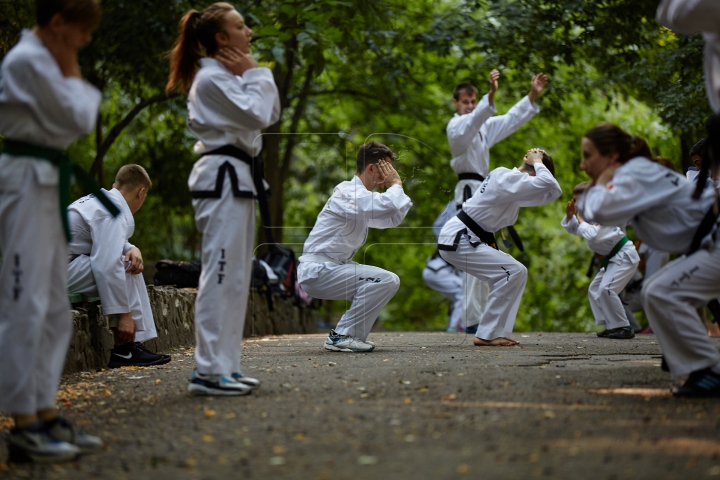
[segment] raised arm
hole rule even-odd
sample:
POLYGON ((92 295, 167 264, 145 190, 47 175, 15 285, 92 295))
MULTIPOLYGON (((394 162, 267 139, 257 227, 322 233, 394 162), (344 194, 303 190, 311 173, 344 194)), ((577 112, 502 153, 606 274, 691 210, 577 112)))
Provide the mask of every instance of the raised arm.
POLYGON ((657 10, 656 17, 658 23, 667 27, 678 33, 685 34, 692 34, 700 32, 720 32, 720 3, 716 0, 663 0, 657 10))
POLYGON ((478 133, 483 124, 495 114, 496 110, 494 104, 490 103, 486 94, 471 113, 465 115, 457 116, 451 119, 447 127, 447 133, 450 144, 460 148, 467 149, 471 141, 478 133))
POLYGON ((490 147, 506 138, 510 135, 515 132, 540 111, 535 101, 544 89, 547 84, 548 79, 544 74, 540 73, 531 79, 531 88, 529 94, 514 105, 506 114, 493 117, 486 122, 484 130, 485 139, 490 147))

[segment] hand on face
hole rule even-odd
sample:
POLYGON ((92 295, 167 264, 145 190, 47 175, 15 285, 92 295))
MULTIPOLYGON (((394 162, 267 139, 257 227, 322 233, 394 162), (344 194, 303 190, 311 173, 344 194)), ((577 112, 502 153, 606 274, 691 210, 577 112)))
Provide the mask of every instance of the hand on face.
POLYGON ((64 76, 69 77, 81 77, 80 70, 78 63, 78 51, 89 43, 92 37, 92 30, 82 24, 66 22, 60 14, 56 14, 51 20, 47 26, 42 28, 37 27, 36 32, 55 59, 64 76))
POLYGON ((383 179, 381 183, 384 187, 389 187, 393 185, 403 186, 399 175, 396 170, 392 167, 391 163, 381 159, 378 163, 378 168, 383 179))
POLYGON ((242 53, 237 47, 228 46, 220 48, 215 58, 235 75, 241 75, 247 70, 258 67, 257 61, 249 54, 242 53))
POLYGON ((623 165, 619 163, 613 163, 606 167, 594 182, 595 185, 605 185, 611 181, 613 177, 616 170, 623 165))

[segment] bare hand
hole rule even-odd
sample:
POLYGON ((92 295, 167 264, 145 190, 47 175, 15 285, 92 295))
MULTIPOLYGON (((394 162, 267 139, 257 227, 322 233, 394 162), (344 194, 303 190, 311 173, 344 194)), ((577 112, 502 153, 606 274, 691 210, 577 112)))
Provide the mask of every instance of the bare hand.
POLYGON ((542 163, 543 158, 543 154, 545 154, 544 150, 536 148, 528 150, 523 160, 529 165, 533 166, 538 163, 542 163))
POLYGON ((570 220, 573 216, 577 214, 577 209, 576 205, 575 200, 572 200, 566 204, 566 216, 567 220, 570 220))
POLYGON ((393 185, 398 185, 402 187, 402 183, 399 175, 389 162, 383 160, 379 160, 378 167, 383 177, 383 182, 384 186, 389 187, 393 185))
POLYGON ((242 53, 240 50, 234 47, 224 47, 220 49, 215 58, 227 68, 235 75, 241 75, 247 70, 258 67, 257 61, 249 54, 242 53))
POLYGON ((119 314, 119 318, 118 323, 116 330, 116 343, 119 345, 134 341, 135 335, 135 324, 130 313, 125 313, 123 314, 119 314))
POLYGON ((490 89, 488 93, 488 99, 490 104, 493 105, 494 95, 498 88, 498 80, 500 77, 500 72, 496 69, 491 71, 489 77, 490 89))
POLYGON ((78 51, 70 45, 62 34, 58 34, 52 41, 43 42, 55 59, 64 77, 75 77, 80 78, 81 76, 78 60, 78 51))
POLYGON ((531 78, 531 89, 528 95, 529 99, 534 103, 537 98, 545 88, 548 82, 548 77, 544 73, 540 73, 531 78))
POLYGON ((144 270, 144 266, 142 256, 140 250, 136 247, 132 247, 125 256, 124 261, 127 262, 131 262, 130 266, 127 268, 127 272, 133 274, 140 274, 144 270))
POLYGON ((613 163, 606 168, 598 177, 595 181, 594 185, 601 185, 603 186, 610 182, 612 179, 616 170, 623 165, 619 163, 613 163))

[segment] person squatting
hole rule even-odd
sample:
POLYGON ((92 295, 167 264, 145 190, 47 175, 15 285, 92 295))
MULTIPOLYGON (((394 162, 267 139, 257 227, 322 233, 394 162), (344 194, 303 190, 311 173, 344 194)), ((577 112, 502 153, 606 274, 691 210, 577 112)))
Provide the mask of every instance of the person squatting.
MULTIPOLYGON (((156 335, 142 276, 142 255, 128 240, 134 231, 133 214, 139 210, 152 183, 143 168, 132 164, 121 168, 110 191, 103 190, 63 152, 73 141, 93 131, 102 95, 81 77, 77 56, 100 21, 98 0, 37 0, 36 26, 22 35, 0 64, 0 133, 4 138, 0 167, 0 378, 0 411, 9 412, 16 422, 7 439, 12 461, 62 461, 104 446, 101 439, 78 431, 56 409, 55 400, 72 330, 67 292, 98 292, 108 313, 116 316, 111 367, 136 362, 163 364, 170 359, 149 351, 140 344, 156 335), (89 195, 69 205, 69 185, 71 172, 89 195)), ((237 396, 251 393, 261 382, 241 373, 242 334, 249 293, 255 230, 255 198, 268 188, 261 171, 262 130, 280 119, 279 93, 270 70, 259 66, 251 54, 252 31, 235 7, 223 2, 187 12, 180 21, 180 34, 170 54, 170 74, 166 88, 188 94, 188 126, 198 158, 188 178, 197 229, 202 233, 202 273, 195 307, 196 367, 187 387, 192 394, 237 396)), ((654 160, 646 141, 610 124, 599 124, 583 136, 581 167, 591 178, 567 207, 563 227, 586 238, 591 249, 607 259, 587 292, 597 323, 606 327, 600 336, 627 338, 633 336, 617 297, 638 266, 638 254, 623 232, 629 225, 649 249, 682 255, 643 282, 642 302, 671 374, 689 377, 673 394, 688 397, 720 396, 720 355, 703 327, 696 309, 720 297, 720 238, 717 234, 718 204, 715 188, 706 188, 707 176, 717 178, 715 154, 703 162, 696 184, 654 160)), ((530 93, 505 115, 493 117, 499 71, 490 73, 490 91, 475 108, 477 89, 463 84, 453 93, 456 112, 447 129, 454 171, 458 176, 452 218, 441 220, 436 257, 478 284, 487 284, 487 305, 466 280, 465 296, 482 307, 466 313, 464 326, 452 317, 449 327, 475 327, 475 346, 511 346, 519 343, 510 338, 528 275, 526 267, 496 246, 495 233, 516 223, 520 208, 547 205, 561 196, 552 157, 539 148, 529 149, 517 168, 489 168, 489 147, 516 131, 538 111, 535 100, 548 83, 543 73, 532 78, 530 93)), ((337 185, 320 213, 299 257, 298 282, 308 294, 321 299, 351 300, 351 305, 325 340, 324 349, 336 352, 371 352, 377 347, 368 337, 380 312, 398 290, 401 281, 395 273, 351 260, 367 240, 368 228, 397 228, 413 205, 393 164, 398 158, 388 146, 372 141, 358 148, 355 176, 337 185)), ((660 23, 687 33, 707 28, 700 17, 695 30, 691 18, 698 13, 680 0, 664 0, 657 14, 660 23)), ((707 48, 708 94, 716 114, 720 113, 717 48, 707 48)), ((697 0, 693 6, 720 19, 720 6, 713 0, 697 0)), ((708 125, 709 152, 720 152, 716 117, 708 125)), ((705 36, 709 45, 718 40, 715 34, 705 36)), ((452 298, 457 310, 457 277, 452 298)))

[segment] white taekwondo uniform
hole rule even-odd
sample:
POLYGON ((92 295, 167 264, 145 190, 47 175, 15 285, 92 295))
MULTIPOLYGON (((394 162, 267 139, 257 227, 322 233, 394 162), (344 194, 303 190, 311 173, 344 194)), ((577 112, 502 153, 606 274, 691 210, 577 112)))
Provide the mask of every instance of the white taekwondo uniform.
MULTIPOLYGON (((255 205, 250 194, 255 192, 250 165, 232 156, 212 154, 203 156, 194 165, 188 183, 191 193, 214 191, 220 180, 219 198, 194 198, 195 222, 202 235, 202 267, 195 312, 197 347, 195 355, 198 373, 206 375, 223 375, 227 377, 240 370, 241 343, 250 287, 255 230, 255 205), (232 191, 233 175, 237 178, 238 191, 232 191)), ((269 68, 255 68, 245 71, 242 76, 236 76, 215 59, 203 58, 190 90, 188 100, 188 128, 198 140, 194 148, 195 153, 202 154, 227 145, 238 147, 251 156, 259 155, 262 147, 261 130, 277 122, 280 114, 279 95, 269 68)))
MULTIPOLYGON (((517 130, 539 112, 539 108, 526 96, 517 103, 505 115, 493 116, 496 110, 494 105, 490 105, 486 94, 471 113, 463 115, 455 114, 446 127, 449 145, 453 157, 450 164, 456 174, 475 174, 485 178, 489 171, 489 151, 492 146, 506 138, 517 130)), ((463 322, 466 326, 474 326, 480 321, 488 301, 489 287, 487 282, 482 282, 472 276, 465 275, 465 285, 466 299, 464 303, 463 322)), ((481 179, 460 179, 455 188, 455 201, 458 207, 466 200, 471 197, 482 184, 481 179)))
POLYGON ((563 217, 561 224, 568 232, 586 239, 589 247, 593 252, 605 256, 609 255, 620 241, 625 239, 626 243, 609 259, 607 268, 601 266, 589 287, 588 297, 597 325, 603 325, 607 329, 611 329, 630 326, 621 300, 619 295, 632 278, 637 269, 640 259, 633 243, 627 240, 625 232, 620 227, 604 226, 579 221, 574 214, 568 221, 567 216, 563 217))
MULTIPOLYGON (((695 186, 682 175, 646 158, 639 157, 630 160, 615 171, 613 178, 606 186, 594 186, 579 198, 578 207, 582 216, 588 220, 608 224, 633 226, 637 236, 654 249, 672 253, 687 254, 698 226, 715 201, 714 189, 705 189, 699 200, 691 199, 695 186)), ((720 357, 697 312, 697 308, 707 304, 712 299, 720 297, 720 249, 712 235, 706 235, 701 244, 701 248, 691 255, 684 255, 670 263, 644 282, 642 293, 644 309, 672 374, 679 376, 719 364, 720 357)))
MULTIPOLYGON (((511 256, 481 241, 459 218, 455 217, 448 221, 440 234, 438 247, 443 258, 461 270, 491 284, 487 307, 476 332, 478 338, 489 340, 504 336, 512 332, 519 305, 527 278, 527 269, 511 256)), ((462 210, 483 229, 491 233, 515 223, 520 207, 538 206, 549 203, 559 198, 562 192, 556 180, 543 164, 535 164, 536 176, 531 176, 516 169, 498 168, 489 173, 482 185, 469 200, 463 203, 462 210)))
MULTIPOLYGON (((425 267, 422 272, 422 277, 427 286, 451 301, 448 323, 448 329, 458 329, 462 327, 463 295, 464 274, 448 263, 436 252, 427 259, 425 267)), ((433 224, 433 231, 437 238, 446 222, 457 214, 457 207, 453 199, 438 216, 433 224)))
POLYGON ((369 227, 383 229, 395 227, 401 223, 412 205, 411 200, 399 185, 390 186, 384 193, 372 192, 366 188, 359 177, 354 176, 352 180, 342 182, 334 188, 333 193, 321 211, 311 232, 303 247, 303 255, 299 257, 298 280, 303 290, 313 297, 329 300, 352 300, 351 306, 338 323, 334 331, 341 335, 348 335, 358 340, 365 341, 381 310, 397 292, 400 282, 396 274, 376 267, 359 264, 350 260, 366 241, 369 227))
POLYGON ((706 90, 711 107, 716 114, 720 114, 720 3, 716 0, 663 0, 658 8, 656 16, 657 22, 681 34, 688 34, 702 33, 705 40, 704 59, 706 90))
MULTIPOLYGON (((55 406, 57 391, 72 331, 69 299, 67 295, 67 261, 68 251, 60 215, 57 167, 41 159, 3 155, 0 159, 0 250, 3 260, 0 269, 0 393, 0 410, 17 414, 30 414, 55 406)), ((20 41, 5 56, 0 67, 0 134, 9 139, 57 149, 66 149, 76 138, 93 131, 101 98, 100 92, 80 78, 65 78, 54 58, 36 35, 24 29, 20 41)))
POLYGON ((109 191, 103 190, 106 195, 121 211, 121 215, 114 219, 111 215, 94 195, 88 195, 72 203, 67 210, 72 237, 69 247, 68 288, 69 293, 79 293, 99 296, 104 315, 131 313, 136 328, 135 341, 144 342, 157 337, 155 326, 147 290, 142 274, 131 274, 127 270, 131 262, 124 262, 124 257, 133 245, 127 240, 133 235, 135 226, 132 213, 127 203, 119 190, 113 188, 109 191))

